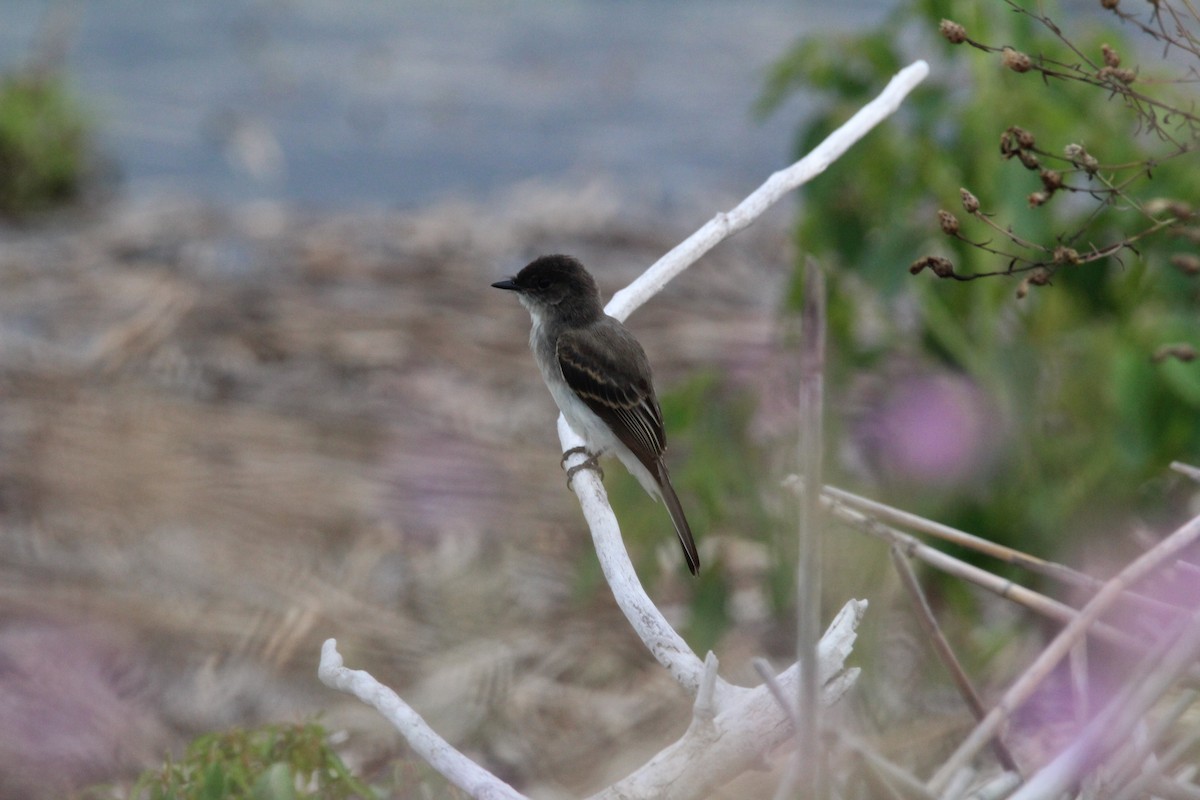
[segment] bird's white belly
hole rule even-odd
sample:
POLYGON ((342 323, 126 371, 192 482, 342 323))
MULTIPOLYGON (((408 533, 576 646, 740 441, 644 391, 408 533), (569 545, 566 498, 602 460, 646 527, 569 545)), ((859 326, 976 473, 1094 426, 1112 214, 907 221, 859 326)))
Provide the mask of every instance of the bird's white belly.
POLYGON ((656 499, 662 499, 657 479, 618 438, 607 424, 580 399, 568 385, 558 365, 556 353, 552 351, 539 354, 538 349, 544 320, 538 310, 521 295, 520 300, 531 313, 532 322, 530 345, 544 380, 556 404, 573 430, 584 440, 586 448, 596 455, 609 454, 616 455, 629 472, 637 479, 647 493, 656 499))
POLYGON ((650 495, 656 499, 661 498, 656 479, 637 458, 616 436, 608 425, 580 399, 566 383, 560 371, 555 374, 547 374, 544 370, 543 377, 558 407, 573 430, 583 439, 588 450, 597 455, 608 454, 615 455, 650 495))

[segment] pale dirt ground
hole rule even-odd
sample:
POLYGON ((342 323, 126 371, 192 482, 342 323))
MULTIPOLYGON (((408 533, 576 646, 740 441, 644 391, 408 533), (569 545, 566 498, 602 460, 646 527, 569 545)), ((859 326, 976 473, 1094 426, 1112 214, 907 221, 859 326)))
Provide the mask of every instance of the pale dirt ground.
MULTIPOLYGON (((603 587, 579 588, 579 564, 592 557, 584 526, 558 466, 553 406, 529 359, 526 312, 488 285, 542 252, 572 252, 591 266, 609 295, 690 231, 626 211, 609 189, 583 186, 560 189, 524 187, 491 208, 447 204, 419 214, 313 215, 260 205, 219 211, 179 197, 114 207, 47 229, 3 232, 0 249, 0 797, 53 796, 65 786, 129 774, 203 731, 321 715, 327 727, 348 731, 346 758, 369 774, 405 751, 373 713, 316 682, 319 643, 335 635, 349 665, 369 669, 399 690, 442 734, 523 789, 544 796, 587 791, 625 773, 684 730, 688 701, 631 636, 603 587)), ((780 291, 794 258, 785 229, 777 225, 747 232, 720 247, 630 321, 649 352, 662 390, 701 368, 740 383, 773 356, 780 291)), ((752 618, 722 642, 724 672, 753 683, 745 660, 763 651, 752 618)), ((671 614, 683 619, 692 587, 682 570, 668 569, 653 591, 671 614)), ((710 555, 725 547, 727 568, 737 569, 736 531, 705 531, 710 555)), ((663 535, 663 560, 676 558, 674 537, 663 535)), ((747 585, 762 558, 749 556, 747 585)), ((662 512, 648 501, 633 513, 662 512)))

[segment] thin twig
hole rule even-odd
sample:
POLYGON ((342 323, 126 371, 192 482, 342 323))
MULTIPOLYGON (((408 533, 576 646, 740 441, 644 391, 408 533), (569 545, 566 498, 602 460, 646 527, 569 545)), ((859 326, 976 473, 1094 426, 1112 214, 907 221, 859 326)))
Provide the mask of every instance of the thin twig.
POLYGON ((1085 638, 1071 648, 1068 658, 1068 662, 1071 691, 1071 701, 1076 723, 1081 726, 1090 718, 1090 694, 1088 690, 1087 645, 1087 639, 1085 638))
POLYGON ((1173 559, 1184 549, 1200 538, 1200 517, 1196 517, 1175 531, 1154 548, 1136 559, 1108 582, 1105 586, 1056 637, 1006 693, 992 710, 934 775, 929 784, 935 791, 959 768, 967 763, 992 738, 1009 715, 1030 697, 1045 678, 1077 642, 1081 640, 1128 587, 1155 571, 1163 564, 1173 559))
POLYGON ((1200 609, 1162 637, 1161 641, 1149 651, 1113 698, 1067 749, 1030 779, 1022 789, 1013 795, 1013 800, 1035 800, 1056 796, 1077 782, 1088 768, 1102 761, 1114 749, 1126 740, 1145 714, 1189 667, 1200 653, 1200 609))
POLYGON ((978 772, 973 768, 969 766, 958 771, 939 794, 939 800, 959 800, 967 791, 972 784, 978 777, 978 772))
POLYGON ((840 728, 833 732, 839 743, 857 755, 877 773, 891 789, 902 792, 904 796, 926 800, 937 800, 935 796, 910 773, 888 759, 864 740, 844 729, 840 728))
MULTIPOLYGON (((1065 623, 1074 620, 1079 614, 1074 608, 928 546, 911 536, 881 523, 857 511, 841 505, 830 498, 826 498, 828 507, 835 516, 860 531, 900 547, 905 553, 919 558, 926 563, 949 574, 972 583, 1049 618, 1065 623)), ((1088 632, 1098 638, 1126 649, 1141 652, 1147 644, 1140 639, 1104 623, 1098 623, 1088 632)))
MULTIPOLYGON (((1189 782, 1160 775, 1153 783, 1150 796, 1166 800, 1200 800, 1200 788, 1189 782)), ((1195 770, 1193 766, 1188 769, 1195 770)))
POLYGON ((1009 796, 1021 783, 1021 776, 1012 772, 1005 772, 990 780, 970 794, 963 798, 963 800, 1000 800, 1009 796))
POLYGON ((826 495, 850 507, 857 509, 888 523, 908 528, 983 554, 1012 565, 1083 588, 1096 590, 1102 582, 1064 565, 1051 562, 926 518, 827 484, 823 489, 826 495))
POLYGON ((1177 461, 1175 461, 1170 464, 1171 469, 1197 482, 1200 482, 1200 469, 1192 465, 1177 461))
POLYGON ((753 667, 763 681, 782 711, 786 714, 792 725, 793 729, 798 729, 799 727, 796 709, 792 702, 784 693, 769 662, 763 658, 755 658, 752 662, 753 667))
MULTIPOLYGON (((982 720, 987 713, 981 699, 941 630, 907 558, 894 544, 889 551, 902 583, 908 592, 921 627, 930 638, 935 652, 947 670, 971 712, 977 721, 982 720)), ((1020 772, 1016 761, 1000 739, 996 738, 992 743, 997 758, 1007 771, 1020 772)))
MULTIPOLYGON (((827 484, 822 491, 825 495, 885 522, 907 528, 983 554, 1001 561, 1091 592, 1096 592, 1104 586, 1103 581, 1064 565, 1046 560, 929 519, 827 484)), ((1131 590, 1126 597, 1147 611, 1180 615, 1187 610, 1131 590)))
POLYGON ((1197 697, 1196 690, 1186 690, 1167 713, 1152 726, 1143 745, 1132 752, 1124 759, 1125 763, 1115 765, 1113 783, 1118 786, 1125 782, 1125 787, 1112 800, 1130 800, 1141 795, 1157 778, 1173 767, 1178 761, 1200 738, 1200 725, 1193 725, 1187 734, 1172 745, 1170 749, 1150 765, 1144 763, 1146 757, 1158 744, 1170 729, 1195 701, 1197 697))
POLYGON ((798 521, 797 608, 797 655, 801 670, 797 708, 800 722, 795 756, 801 768, 801 788, 803 796, 816 799, 824 796, 824 758, 820 750, 821 710, 819 700, 820 686, 817 671, 817 648, 821 627, 821 502, 819 488, 822 484, 823 439, 823 384, 825 349, 825 290, 823 273, 814 259, 808 258, 805 263, 801 336, 799 406, 799 467, 805 486, 814 490, 801 492, 798 521))
POLYGON ((719 662, 714 652, 710 651, 706 655, 704 672, 693 705, 693 724, 702 724, 711 726, 716 715, 715 706, 715 694, 718 678, 719 662))
MULTIPOLYGON (((1164 779, 1168 780, 1167 771, 1173 769, 1182 762, 1184 758, 1190 755, 1193 749, 1200 741, 1200 725, 1194 725, 1188 732, 1171 746, 1148 770, 1146 774, 1130 785, 1127 792, 1123 792, 1116 800, 1131 800, 1139 796, 1150 786, 1158 787, 1158 782, 1164 779)), ((1195 787, 1188 787, 1192 792, 1196 792, 1195 787)))

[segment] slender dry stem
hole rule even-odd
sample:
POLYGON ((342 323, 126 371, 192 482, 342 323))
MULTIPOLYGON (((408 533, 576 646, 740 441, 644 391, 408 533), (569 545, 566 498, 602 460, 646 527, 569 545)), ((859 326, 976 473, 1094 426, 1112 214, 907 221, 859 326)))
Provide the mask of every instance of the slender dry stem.
MULTIPOLYGON (((921 627, 928 636, 939 659, 949 672, 960 694, 978 722, 986 716, 986 708, 942 631, 913 570, 906 557, 897 546, 893 545, 889 551, 902 583, 909 595, 921 627)), ((1002 741, 998 738, 991 742, 997 758, 1006 770, 1020 772, 1017 763, 1002 741)))
POLYGON ((863 739, 842 728, 838 728, 834 734, 841 745, 862 759, 880 780, 894 795, 921 800, 936 800, 936 796, 931 793, 909 772, 888 759, 863 739))
MULTIPOLYGON (((1033 777, 1020 791, 1013 795, 1013 800, 1036 800, 1047 797, 1055 797, 1076 783, 1092 766, 1102 761, 1118 748, 1134 746, 1130 739, 1135 727, 1141 724, 1146 713, 1190 666, 1200 653, 1200 608, 1189 618, 1166 633, 1158 644, 1147 653, 1113 698, 1067 749, 1033 777)), ((1172 782, 1171 787, 1186 791, 1188 787, 1172 782)), ((1046 652, 1053 651, 1057 639, 1046 652)), ((1026 675, 1034 674, 1032 668, 1026 675)))
MULTIPOLYGON (((1093 592, 1099 591, 1104 585, 1103 581, 1059 563, 1049 561, 991 541, 961 530, 827 484, 823 491, 826 496, 886 523, 916 531, 988 556, 998 560, 1059 581, 1071 586, 1093 592)), ((1162 601, 1132 591, 1126 596, 1145 610, 1180 615, 1185 610, 1162 601)))
POLYGON ((993 709, 935 774, 929 784, 935 792, 960 768, 968 763, 982 747, 995 736, 1000 727, 1017 708, 1027 700, 1063 657, 1096 626, 1098 618, 1112 606, 1126 589, 1177 557, 1181 551, 1200 538, 1200 517, 1196 517, 1175 531, 1154 548, 1136 559, 1108 582, 1105 586, 1059 634, 1005 694, 993 709))
POLYGON ((1112 769, 1114 785, 1126 785, 1125 789, 1113 799, 1130 798, 1141 793, 1140 789, 1130 789, 1139 784, 1144 788, 1174 765, 1166 763, 1169 755, 1176 751, 1176 747, 1182 742, 1194 743, 1194 737, 1200 737, 1200 725, 1194 726, 1188 735, 1175 744, 1161 759, 1156 759, 1148 766, 1144 760, 1160 743, 1172 727, 1195 701, 1197 697, 1196 690, 1186 690, 1176 701, 1165 715, 1151 726, 1143 742, 1139 742, 1140 746, 1127 753, 1112 769))
POLYGON ((800 417, 799 466, 805 485, 814 489, 800 493, 798 528, 799 550, 797 569, 797 650, 801 673, 797 706, 800 722, 797 738, 796 759, 801 769, 801 785, 805 797, 818 798, 824 796, 823 765, 825 760, 820 750, 821 713, 820 688, 817 671, 817 647, 821 631, 821 533, 822 519, 819 488, 822 484, 823 437, 823 385, 825 350, 825 295, 824 276, 818 264, 811 258, 806 260, 804 276, 804 299, 801 324, 802 339, 800 361, 799 413, 800 417))
POLYGON ((763 681, 782 711, 786 714, 794 729, 799 730, 799 725, 796 709, 791 699, 785 694, 776 677, 773 669, 768 661, 763 658, 755 658, 752 663, 753 667, 763 681))
MULTIPOLYGON (((834 501, 826 497, 828 509, 839 519, 867 534, 900 547, 903 551, 948 574, 975 584, 1001 597, 1017 603, 1039 614, 1064 623, 1074 620, 1078 613, 1074 608, 935 549, 904 533, 834 501)), ((1144 650, 1147 642, 1104 623, 1095 623, 1089 633, 1106 642, 1137 652, 1144 650)))

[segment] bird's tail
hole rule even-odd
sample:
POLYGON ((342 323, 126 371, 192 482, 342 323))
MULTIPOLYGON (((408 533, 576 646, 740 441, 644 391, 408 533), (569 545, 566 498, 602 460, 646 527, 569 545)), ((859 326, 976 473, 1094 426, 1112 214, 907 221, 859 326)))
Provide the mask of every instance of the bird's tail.
POLYGON ((664 501, 681 544, 689 570, 693 575, 697 574, 700 564, 697 549, 689 526, 678 498, 671 483, 665 461, 660 458, 657 465, 659 487, 664 501))

